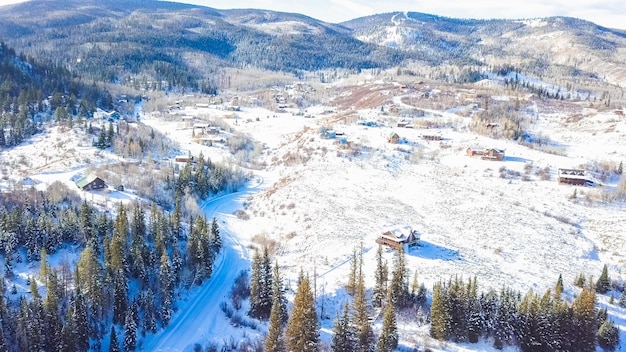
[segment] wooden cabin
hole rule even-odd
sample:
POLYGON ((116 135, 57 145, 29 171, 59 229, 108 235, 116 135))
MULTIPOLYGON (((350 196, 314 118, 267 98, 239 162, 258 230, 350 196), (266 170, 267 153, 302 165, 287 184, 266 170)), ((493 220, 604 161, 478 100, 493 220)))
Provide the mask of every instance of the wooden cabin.
POLYGON ((579 169, 571 169, 559 168, 558 171, 558 175, 557 179, 559 184, 565 184, 587 186, 585 185, 592 186, 594 181, 589 180, 586 175, 585 170, 579 169))
POLYGON ((501 149, 491 148, 484 149, 469 147, 466 152, 468 156, 472 157, 477 156, 484 160, 501 161, 503 160, 505 155, 505 151, 501 149))
POLYGON ((74 183, 78 186, 77 187, 85 191, 102 189, 106 187, 105 181, 99 177, 92 174, 82 177, 74 183))
POLYGON ((394 144, 398 144, 400 140, 400 138, 398 134, 394 132, 390 132, 387 138, 387 140, 388 142, 394 144))
POLYGON ((419 244, 419 235, 416 230, 413 230, 411 226, 405 226, 405 227, 393 229, 384 232, 376 239, 376 243, 390 247, 398 250, 402 247, 406 253, 407 252, 419 244))

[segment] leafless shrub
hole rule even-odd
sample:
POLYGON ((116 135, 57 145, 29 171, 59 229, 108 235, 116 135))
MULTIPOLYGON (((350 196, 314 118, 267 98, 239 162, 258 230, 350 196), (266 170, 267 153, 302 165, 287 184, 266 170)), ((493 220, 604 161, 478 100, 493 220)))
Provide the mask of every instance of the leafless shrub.
POLYGON ((254 236, 253 235, 252 242, 257 244, 260 248, 267 248, 270 255, 273 255, 277 253, 280 247, 280 243, 277 241, 269 237, 265 234, 264 233, 262 234, 258 234, 254 236))
POLYGON ((524 171, 526 175, 530 175, 533 169, 533 163, 531 162, 529 162, 524 165, 524 171))
POLYGON ((626 200, 626 176, 621 176, 620 180, 615 189, 616 198, 622 200, 626 200))
POLYGON ((535 175, 539 177, 541 180, 546 181, 550 180, 550 168, 551 167, 547 166, 546 167, 542 169, 538 169, 535 173, 535 175))
POLYGON ((235 214, 236 217, 241 220, 248 220, 250 219, 250 215, 245 211, 240 209, 236 211, 235 214))

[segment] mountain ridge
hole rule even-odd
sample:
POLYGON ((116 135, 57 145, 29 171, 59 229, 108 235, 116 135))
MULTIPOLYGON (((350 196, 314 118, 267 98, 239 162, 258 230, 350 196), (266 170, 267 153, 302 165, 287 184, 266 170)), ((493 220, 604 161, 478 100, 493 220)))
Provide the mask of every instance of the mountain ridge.
POLYGON ((201 85, 211 87, 209 91, 220 88, 216 73, 225 67, 262 69, 295 73, 332 69, 360 70, 374 68, 389 68, 411 62, 420 62, 429 66, 449 65, 482 67, 509 64, 538 76, 549 75, 561 78, 575 74, 586 79, 590 77, 621 86, 626 85, 626 31, 603 27, 588 21, 567 17, 551 17, 513 20, 501 19, 459 19, 417 12, 392 12, 357 18, 336 24, 328 23, 302 14, 253 9, 220 10, 202 6, 162 1, 64 1, 33 0, 5 7, 0 16, 0 37, 17 50, 36 57, 50 58, 72 68, 75 72, 106 81, 130 82, 142 74, 155 81, 167 81, 168 86, 185 86, 198 90, 201 85))

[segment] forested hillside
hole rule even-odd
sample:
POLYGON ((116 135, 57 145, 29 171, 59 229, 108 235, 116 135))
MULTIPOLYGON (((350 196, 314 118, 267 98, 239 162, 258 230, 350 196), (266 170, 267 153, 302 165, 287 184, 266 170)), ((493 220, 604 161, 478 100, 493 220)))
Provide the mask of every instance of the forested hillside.
MULTIPOLYGON (((74 72, 99 80, 118 82, 144 89, 186 88, 213 94, 222 82, 219 67, 252 67, 291 72, 336 68, 359 69, 393 65, 408 57, 406 53, 357 40, 350 35, 331 26, 321 26, 319 33, 292 33, 276 36, 248 26, 229 22, 228 13, 222 13, 207 8, 159 1, 91 2, 77 1, 55 2, 35 0, 8 7, 0 15, 0 36, 19 50, 36 57, 45 57, 53 62, 61 63, 74 72), (26 14, 35 12, 42 14, 43 18, 35 20, 26 14)), ((282 15, 275 18, 280 21, 282 15)))
POLYGON ((381 14, 356 19, 339 24, 330 24, 301 15, 260 10, 217 10, 205 7, 160 1, 72 1, 58 2, 36 0, 5 7, 0 15, 0 36, 18 51, 34 57, 43 58, 90 79, 119 83, 136 88, 155 90, 190 90, 213 94, 229 85, 224 68, 252 68, 289 72, 301 76, 308 71, 343 69, 355 71, 373 68, 387 68, 413 60, 434 67, 444 65, 465 66, 477 68, 509 64, 533 75, 554 78, 572 78, 586 83, 601 81, 613 84, 626 79, 626 69, 610 66, 623 61, 626 33, 573 18, 557 17, 523 20, 482 20, 456 19, 414 12, 381 14), (42 15, 34 19, 29 13, 42 15))
POLYGON ((17 145, 25 139, 41 130, 43 122, 53 116, 61 120, 66 120, 79 116, 84 118, 92 115, 97 106, 108 109, 113 107, 112 97, 108 91, 100 89, 94 84, 87 84, 79 77, 62 67, 42 63, 32 57, 23 55, 16 55, 16 51, 0 41, 0 147, 17 145))

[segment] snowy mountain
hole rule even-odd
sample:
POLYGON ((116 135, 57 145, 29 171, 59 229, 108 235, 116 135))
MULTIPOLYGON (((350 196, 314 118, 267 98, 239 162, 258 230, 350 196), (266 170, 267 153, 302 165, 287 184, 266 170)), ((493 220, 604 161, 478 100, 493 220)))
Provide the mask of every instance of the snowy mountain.
POLYGON ((303 15, 252 9, 240 10, 217 10, 205 7, 160 1, 60 2, 34 0, 15 5, 5 6, 0 14, 0 36, 17 50, 36 57, 45 57, 63 62, 75 72, 103 79, 124 82, 131 80, 139 73, 177 85, 188 85, 197 89, 208 81, 218 89, 223 88, 215 75, 220 67, 253 67, 278 71, 297 72, 338 68, 357 70, 390 67, 406 61, 418 61, 434 66, 444 64, 482 66, 496 66, 508 64, 537 75, 548 75, 556 78, 598 81, 610 84, 624 84, 626 77, 623 67, 626 33, 621 30, 605 28, 586 21, 564 17, 511 20, 473 20, 449 18, 414 12, 396 12, 365 17, 338 24, 329 24, 303 15), (213 62, 214 69, 206 68, 205 62, 213 62))

